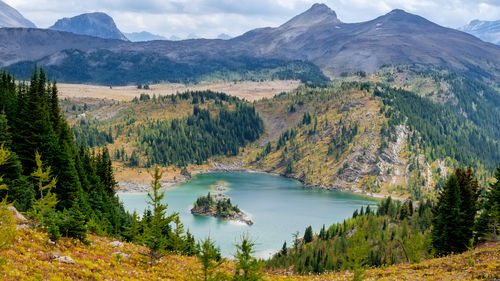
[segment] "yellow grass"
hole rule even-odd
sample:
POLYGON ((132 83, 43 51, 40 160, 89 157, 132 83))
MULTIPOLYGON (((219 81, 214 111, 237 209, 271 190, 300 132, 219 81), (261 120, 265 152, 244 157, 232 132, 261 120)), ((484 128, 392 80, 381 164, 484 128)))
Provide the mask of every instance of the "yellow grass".
POLYGON ((179 92, 202 90, 210 90, 219 92, 223 92, 227 94, 251 101, 255 101, 264 98, 269 98, 281 92, 287 92, 296 88, 300 85, 300 81, 288 80, 277 80, 273 81, 254 82, 252 81, 234 82, 204 83, 194 85, 176 84, 158 84, 150 85, 150 90, 139 89, 135 86, 119 86, 115 87, 91 85, 79 84, 58 84, 59 94, 61 98, 80 98, 84 97, 89 98, 110 99, 120 101, 131 101, 134 97, 138 97, 142 93, 153 95, 170 95, 179 92))
MULTIPOLYGON (((0 279, 8 281, 13 280, 200 280, 202 276, 201 266, 197 258, 172 254, 161 258, 155 266, 150 267, 146 248, 135 244, 125 243, 123 248, 114 248, 109 244, 114 239, 92 235, 88 236, 91 243, 88 247, 79 242, 64 238, 55 245, 48 242, 47 236, 43 233, 31 230, 18 230, 14 244, 8 248, 0 250, 0 279), (51 258, 52 251, 73 258, 74 264, 62 263, 51 258), (115 252, 121 252, 131 257, 119 256, 115 252)), ((403 264, 380 268, 370 269, 365 272, 365 280, 498 280, 500 276, 500 246, 498 242, 486 245, 479 249, 462 254, 433 259, 414 264, 403 264)), ((319 275, 295 275, 284 272, 267 272, 263 280, 352 280, 353 276, 351 272, 328 273, 319 275)), ((231 260, 218 269, 231 275, 235 267, 231 260)))

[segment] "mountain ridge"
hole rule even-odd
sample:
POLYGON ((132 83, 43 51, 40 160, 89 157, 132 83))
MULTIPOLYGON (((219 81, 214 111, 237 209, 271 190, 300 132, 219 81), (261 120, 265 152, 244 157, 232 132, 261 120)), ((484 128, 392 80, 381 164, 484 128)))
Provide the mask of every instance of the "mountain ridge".
POLYGON ((30 21, 27 19, 18 11, 4 2, 0 0, 0 28, 3 27, 23 27, 36 28, 35 24, 30 21))
MULTIPOLYGON (((0 44, 13 43, 18 48, 12 48, 8 45, 0 53, 0 65, 18 71, 14 74, 26 77, 30 74, 26 67, 19 71, 19 64, 27 65, 37 63, 50 69, 74 58, 65 51, 73 49, 83 51, 86 57, 93 57, 96 51, 105 50, 125 59, 118 68, 130 65, 135 67, 143 65, 150 56, 167 59, 177 63, 193 65, 203 65, 205 60, 224 61, 244 58, 275 59, 287 61, 305 61, 313 63, 329 76, 338 76, 344 73, 365 72, 374 72, 386 65, 420 65, 438 69, 447 68, 462 71, 471 71, 494 77, 500 77, 500 47, 480 40, 469 34, 437 25, 422 17, 399 10, 395 10, 370 21, 358 23, 344 23, 338 19, 337 14, 324 4, 315 4, 308 10, 294 17, 278 27, 268 27, 255 29, 228 40, 206 39, 193 39, 177 41, 157 41, 141 42, 109 41, 88 37, 75 37, 68 34, 57 34, 53 40, 54 34, 47 31, 23 31, 33 36, 25 36, 18 30, 7 29, 0 31, 0 44), (127 55, 132 53, 135 59, 131 62, 127 55)), ((105 56, 96 60, 106 64, 111 63, 105 56)), ((164 80, 169 81, 170 74, 165 73, 164 80)), ((58 77, 64 82, 65 77, 58 77)))

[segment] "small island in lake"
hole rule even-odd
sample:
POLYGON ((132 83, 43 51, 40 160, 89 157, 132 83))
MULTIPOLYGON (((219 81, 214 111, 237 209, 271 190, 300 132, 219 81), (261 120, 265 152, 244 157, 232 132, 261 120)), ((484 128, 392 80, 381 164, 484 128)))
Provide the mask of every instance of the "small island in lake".
POLYGON ((191 210, 191 213, 195 215, 202 215, 209 216, 231 220, 240 221, 245 223, 249 225, 253 225, 253 221, 243 212, 235 205, 232 205, 231 200, 228 196, 223 194, 217 193, 213 194, 213 195, 209 192, 206 196, 202 196, 198 198, 194 204, 194 206, 191 210))

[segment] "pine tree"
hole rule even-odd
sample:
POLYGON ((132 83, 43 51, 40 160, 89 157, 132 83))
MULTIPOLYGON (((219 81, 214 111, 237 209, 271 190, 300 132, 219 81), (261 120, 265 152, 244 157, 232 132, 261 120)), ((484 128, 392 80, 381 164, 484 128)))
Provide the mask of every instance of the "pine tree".
MULTIPOLYGON (((6 198, 5 198, 0 201, 0 250, 10 245, 15 237, 16 233, 16 227, 14 219, 11 213, 7 208, 9 205, 6 198)), ((0 166, 4 165, 8 160, 10 156, 10 150, 5 149, 3 145, 0 145, 0 166)), ((0 190, 6 190, 8 189, 7 185, 2 182, 2 177, 0 174, 0 190)))
POLYGON ((456 174, 460 188, 461 202, 460 211, 464 221, 462 236, 461 241, 470 241, 473 237, 473 229, 475 222, 475 218, 478 211, 478 199, 481 191, 478 183, 474 176, 471 166, 466 169, 468 170, 460 169, 460 168, 456 170, 456 174))
POLYGON ((152 193, 148 193, 148 199, 147 203, 152 209, 152 216, 150 224, 147 231, 146 244, 149 249, 150 265, 152 266, 157 259, 161 257, 165 249, 167 242, 162 232, 165 226, 167 226, 171 219, 167 220, 166 215, 167 204, 160 203, 164 197, 165 193, 159 191, 161 187, 160 181, 162 177, 159 166, 156 166, 153 174, 153 180, 151 184, 152 188, 152 193))
POLYGON ((252 256, 255 252, 255 242, 249 238, 248 234, 244 234, 241 238, 240 244, 235 245, 237 249, 235 256, 236 261, 235 269, 235 273, 232 280, 252 281, 261 280, 262 274, 260 270, 262 265, 260 263, 256 258, 252 256))
POLYGON ((77 239, 85 243, 87 242, 86 237, 87 237, 86 230, 87 232, 86 218, 80 210, 80 205, 78 200, 74 200, 72 206, 69 210, 69 214, 68 216, 67 223, 66 236, 77 239))
POLYGON ((215 242, 208 237, 203 240, 199 246, 198 253, 198 257, 202 265, 203 279, 205 281, 216 280, 220 280, 224 278, 224 276, 222 272, 217 271, 217 268, 221 266, 224 261, 221 256, 219 248, 215 247, 215 242))
POLYGON ((496 169, 495 174, 496 182, 490 184, 490 186, 486 193, 484 202, 484 206, 474 228, 476 233, 475 234, 475 244, 485 241, 487 239, 491 239, 498 242, 498 238, 500 223, 500 164, 496 169))
POLYGON ((313 241, 313 234, 312 227, 310 226, 306 228, 303 239, 305 244, 309 243, 313 241))
POLYGON ((281 255, 286 256, 288 251, 286 241, 285 241, 282 246, 281 253, 280 251, 281 255))
POLYGON ((4 113, 0 113, 0 145, 4 145, 5 149, 10 151, 10 156, 4 165, 0 166, 0 173, 3 177, 4 183, 9 186, 9 190, 0 191, 0 198, 4 198, 8 194, 13 199, 15 208, 20 211, 26 211, 30 209, 34 192, 33 187, 29 182, 27 177, 23 173, 22 165, 16 153, 10 150, 11 142, 11 134, 10 134, 6 116, 4 113))
POLYGON ((464 223, 460 208, 461 204, 460 186, 459 185, 457 176, 453 174, 448 179, 442 190, 438 196, 438 200, 436 206, 433 211, 434 215, 432 222, 433 226, 431 232, 432 243, 437 255, 446 255, 452 253, 459 253, 465 251, 469 243, 463 240, 463 232, 462 228, 464 223))

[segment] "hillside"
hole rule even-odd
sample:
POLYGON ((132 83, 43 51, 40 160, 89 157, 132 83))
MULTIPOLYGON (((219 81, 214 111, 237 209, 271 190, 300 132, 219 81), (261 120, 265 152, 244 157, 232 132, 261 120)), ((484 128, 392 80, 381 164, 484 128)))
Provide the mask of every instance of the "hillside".
POLYGON ((327 5, 315 4, 308 10, 280 26, 255 29, 229 40, 211 39, 195 39, 179 41, 126 42, 119 40, 105 40, 93 37, 77 37, 73 34, 48 30, 0 29, 0 44, 7 46, 0 53, 0 64, 19 77, 28 78, 34 63, 46 68, 50 77, 63 82, 80 82, 109 85, 167 81, 174 82, 198 82, 210 78, 237 80, 297 79, 314 84, 325 83, 325 78, 321 72, 333 76, 360 71, 373 72, 387 65, 417 65, 433 69, 445 68, 493 79, 500 76, 500 47, 482 41, 466 33, 442 27, 416 15, 396 10, 370 21, 358 23, 343 23, 327 5))
POLYGON ((7 27, 19 27, 34 28, 36 27, 34 23, 33 23, 27 19, 18 11, 4 2, 0 0, 0 28, 7 27))
MULTIPOLYGON (((390 195, 398 197, 410 197, 415 200, 433 197, 450 171, 459 166, 472 165, 482 185, 486 185, 493 169, 500 160, 498 134, 495 118, 499 119, 498 108, 480 99, 475 101, 477 112, 489 112, 490 117, 486 119, 467 110, 468 118, 463 115, 464 110, 456 104, 432 102, 431 98, 370 82, 341 82, 333 86, 322 88, 302 87, 287 93, 255 101, 253 105, 258 116, 263 120, 264 134, 256 140, 241 146, 238 153, 223 153, 206 158, 202 161, 168 162, 170 172, 167 180, 174 181, 185 177, 180 173, 185 165, 192 172, 216 167, 231 169, 243 168, 276 173, 299 180, 309 185, 330 189, 339 189, 378 195, 390 195)), ((193 97, 181 98, 144 95, 134 101, 117 103, 101 103, 92 106, 90 101, 67 100, 63 103, 67 115, 70 119, 78 139, 86 139, 88 145, 99 146, 107 144, 115 162, 115 170, 120 182, 142 181, 148 167, 155 163, 166 164, 146 143, 160 144, 165 141, 157 137, 143 137, 170 134, 166 128, 151 126, 152 122, 163 122, 176 119, 191 118, 193 106, 200 102, 200 108, 208 108, 215 117, 221 105, 211 97, 205 97, 203 102, 193 97), (133 157, 136 164, 130 165, 133 157), (88 109, 82 108, 88 102, 88 109)), ((381 80, 384 76, 380 74, 377 79, 381 80)))
MULTIPOLYGON (((64 238, 56 244, 49 243, 47 236, 43 233, 31 230, 19 229, 13 246, 0 250, 0 274, 3 280, 31 280, 35 279, 54 280, 135 280, 139 279, 156 280, 191 280, 202 277, 201 265, 196 258, 176 255, 169 255, 163 258, 152 269, 148 263, 147 248, 124 242, 122 247, 112 239, 93 235, 89 236, 90 246, 64 238), (58 256, 70 256, 74 263, 65 263, 54 259, 58 256)), ((494 280, 500 277, 499 273, 500 261, 500 244, 490 243, 468 252, 458 255, 454 255, 412 264, 405 264, 373 269, 369 269, 365 272, 366 280, 472 280, 494 280)), ((352 280, 353 274, 349 272, 331 273, 319 275, 293 275, 289 273, 269 272, 264 275, 264 280, 352 280)), ((234 265, 230 262, 218 269, 228 272, 233 272, 234 265)))
POLYGON ((108 39, 115 39, 128 41, 127 37, 125 37, 117 27, 113 19, 108 15, 104 13, 91 13, 83 14, 70 18, 66 18, 60 19, 48 29, 70 32, 82 35, 86 35, 108 39))

